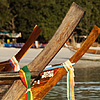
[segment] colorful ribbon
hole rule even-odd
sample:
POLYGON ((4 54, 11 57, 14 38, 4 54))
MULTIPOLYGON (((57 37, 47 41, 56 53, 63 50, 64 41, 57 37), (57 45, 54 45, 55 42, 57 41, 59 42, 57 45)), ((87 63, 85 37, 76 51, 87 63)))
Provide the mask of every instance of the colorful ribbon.
POLYGON ((74 81, 74 71, 71 63, 68 59, 64 64, 63 62, 63 65, 67 72, 67 96, 68 100, 75 100, 74 93, 74 84, 75 86, 74 81))
POLYGON ((19 71, 20 70, 20 66, 19 66, 18 62, 14 56, 12 58, 8 60, 11 65, 13 69, 13 71, 19 71))
POLYGON ((24 66, 21 70, 20 68, 19 74, 21 79, 23 83, 27 89, 26 93, 25 100, 33 100, 33 98, 31 88, 32 87, 30 83, 31 81, 31 74, 28 68, 26 67, 28 66, 24 66))

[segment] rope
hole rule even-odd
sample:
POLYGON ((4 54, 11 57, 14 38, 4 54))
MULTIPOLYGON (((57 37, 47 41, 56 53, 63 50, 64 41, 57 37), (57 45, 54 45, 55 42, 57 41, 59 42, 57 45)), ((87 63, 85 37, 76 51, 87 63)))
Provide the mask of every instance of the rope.
POLYGON ((67 72, 67 96, 68 100, 75 100, 74 93, 74 84, 75 86, 74 81, 74 71, 71 63, 68 59, 64 64, 63 62, 63 65, 67 72))

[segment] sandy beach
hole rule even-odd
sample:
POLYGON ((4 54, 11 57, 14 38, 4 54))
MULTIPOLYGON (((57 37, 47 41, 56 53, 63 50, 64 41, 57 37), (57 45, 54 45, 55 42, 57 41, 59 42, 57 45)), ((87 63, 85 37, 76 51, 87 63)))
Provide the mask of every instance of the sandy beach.
MULTIPOLYGON (((63 63, 64 62, 72 56, 73 56, 73 53, 67 48, 65 48, 63 47, 52 60, 49 64, 54 64, 63 63)), ((43 49, 35 49, 31 48, 24 56, 19 63, 21 67, 22 67, 30 63, 43 49)), ((21 48, 10 48, 0 47, 0 62, 7 60, 16 54, 20 49, 21 48)), ((100 61, 93 61, 83 60, 79 60, 74 67, 80 68, 89 67, 99 67, 100 65, 100 61)))

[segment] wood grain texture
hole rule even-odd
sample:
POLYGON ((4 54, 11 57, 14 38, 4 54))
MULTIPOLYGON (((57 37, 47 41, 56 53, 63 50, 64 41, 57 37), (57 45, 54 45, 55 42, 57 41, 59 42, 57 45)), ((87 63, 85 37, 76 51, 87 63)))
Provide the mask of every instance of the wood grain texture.
POLYGON ((0 85, 8 85, 12 83, 13 83, 14 79, 13 81, 11 80, 0 80, 0 85))
MULTIPOLYGON (((20 79, 20 77, 19 72, 0 72, 0 80, 15 80, 20 79)), ((31 73, 31 77, 34 78, 38 77, 38 76, 37 72, 33 71, 35 72, 29 72, 31 73)))
MULTIPOLYGON (((93 29, 86 40, 79 50, 69 59, 71 62, 72 63, 76 63, 82 56, 82 54, 83 56, 85 52, 86 52, 96 39, 100 33, 100 28, 99 28, 96 26, 95 25, 93 29)), ((40 90, 39 89, 37 95, 34 96, 34 100, 40 100, 52 89, 63 76, 67 73, 64 67, 60 68, 59 68, 56 73, 53 77, 52 79, 51 77, 51 81, 50 79, 47 84, 40 90)))
POLYGON ((35 71, 39 71, 41 72, 45 67, 53 58, 61 48, 64 44, 69 38, 75 28, 80 21, 84 14, 84 12, 82 8, 77 5, 78 4, 73 3, 68 12, 63 20, 61 24, 50 41, 49 42, 41 53, 29 64, 28 63, 28 68, 32 71, 37 70, 35 71))
MULTIPOLYGON (((15 56, 15 58, 17 59, 18 63, 21 59, 26 53, 30 48, 35 41, 39 35, 41 31, 41 29, 37 26, 36 25, 32 32, 25 44, 21 49, 15 56)), ((10 65, 9 61, 3 61, 5 62, 0 62, 0 71, 11 71, 12 69, 11 65, 10 65)))
MULTIPOLYGON (((84 14, 84 10, 80 7, 77 4, 73 3, 70 8, 67 14, 61 24, 56 32, 52 38, 42 52, 29 64, 26 66, 28 67, 30 71, 37 71, 42 72, 42 71, 45 67, 53 58, 61 48, 64 44, 66 41, 70 36, 77 25, 80 21, 84 14)), ((19 81, 15 81, 11 88, 7 92, 3 97, 2 100, 17 100, 21 97, 19 96, 25 92, 22 92, 26 90, 26 89, 23 85, 21 81, 17 80, 19 81)))

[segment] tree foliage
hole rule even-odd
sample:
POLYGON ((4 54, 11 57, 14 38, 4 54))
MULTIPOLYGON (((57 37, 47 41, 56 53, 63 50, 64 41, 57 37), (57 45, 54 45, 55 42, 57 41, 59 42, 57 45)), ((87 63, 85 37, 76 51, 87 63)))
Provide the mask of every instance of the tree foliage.
MULTIPOLYGON (((42 29, 42 32, 39 39, 42 40, 48 41, 53 35, 59 26, 62 21, 64 17, 68 11, 73 1, 74 0, 0 0, 0 26, 1 30, 2 28, 10 32, 22 32, 24 40, 25 39, 27 39, 36 24, 42 29)), ((79 5, 83 7, 86 12, 86 14, 78 26, 76 32, 77 34, 81 34, 88 35, 93 27, 95 25, 99 26, 100 25, 99 18, 100 13, 100 9, 99 4, 100 6, 100 0, 76 0, 75 2, 79 5)))
POLYGON ((9 20, 10 22, 10 17, 11 15, 9 9, 9 2, 8 4, 7 0, 0 0, 0 29, 6 28, 4 29, 6 29, 8 25, 9 20))

